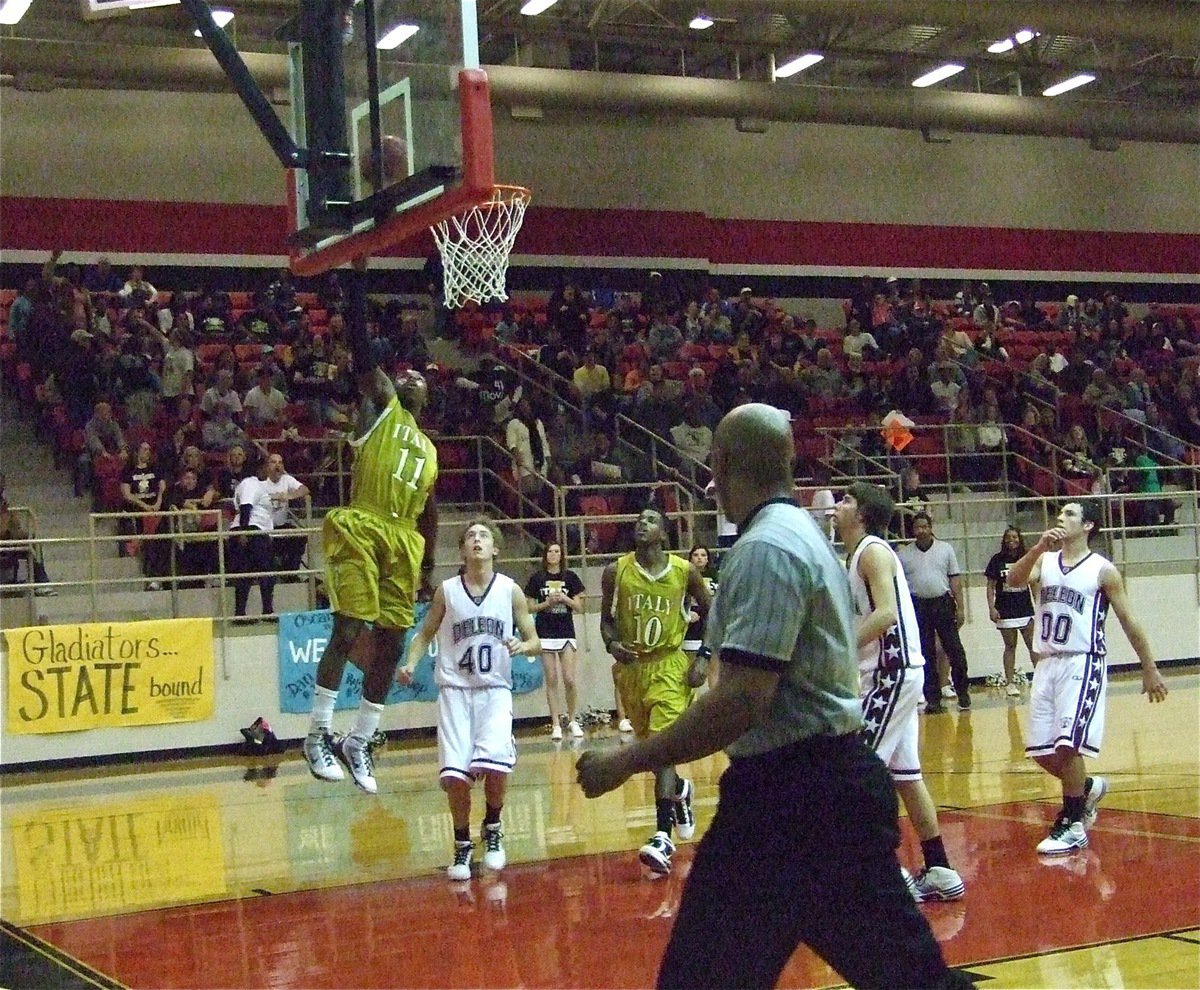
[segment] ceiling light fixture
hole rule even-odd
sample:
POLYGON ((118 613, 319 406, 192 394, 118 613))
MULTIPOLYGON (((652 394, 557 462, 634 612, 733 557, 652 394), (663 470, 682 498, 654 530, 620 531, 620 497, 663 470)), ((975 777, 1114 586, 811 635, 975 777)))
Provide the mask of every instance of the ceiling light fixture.
POLYGON ((558 0, 529 0, 520 8, 520 14, 528 16, 535 16, 542 13, 555 4, 558 0))
POLYGON ((1016 46, 1025 44, 1039 36, 1040 32, 1029 29, 1021 29, 1012 37, 1005 38, 997 41, 988 46, 987 51, 994 54, 1001 54, 1013 50, 1016 46))
POLYGON ((955 63, 946 63, 928 72, 914 80, 911 85, 918 88, 923 88, 934 85, 963 71, 965 66, 955 63))
POLYGON ((379 50, 394 50, 419 31, 419 26, 410 24, 398 24, 379 38, 376 45, 379 50))
POLYGON ((714 25, 714 20, 710 17, 704 14, 697 14, 689 23, 689 28, 696 30, 706 30, 714 25))
POLYGON ((14 25, 18 23, 29 9, 32 0, 5 0, 0 7, 0 25, 14 25))
MULTIPOLYGON (((234 12, 226 9, 213 9, 211 12, 213 21, 218 28, 225 28, 234 18, 234 12)), ((196 38, 204 37, 198 28, 193 33, 196 38)))
POLYGON ((1049 97, 1057 96, 1090 83, 1097 79, 1094 75, 1087 73, 1081 73, 1053 85, 1044 90, 1042 95, 1049 97))
POLYGON ((823 60, 825 55, 813 52, 809 52, 792 59, 781 66, 777 67, 774 74, 776 78, 787 78, 807 69, 823 60))

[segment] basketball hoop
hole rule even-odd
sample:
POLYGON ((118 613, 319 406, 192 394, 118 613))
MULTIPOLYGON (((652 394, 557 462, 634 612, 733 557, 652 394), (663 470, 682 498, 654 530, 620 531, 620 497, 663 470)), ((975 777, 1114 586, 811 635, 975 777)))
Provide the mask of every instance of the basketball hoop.
POLYGON ((507 300, 505 281, 511 251, 531 197, 528 188, 496 184, 489 199, 430 227, 443 261, 445 306, 453 309, 471 300, 481 303, 494 299, 507 300))

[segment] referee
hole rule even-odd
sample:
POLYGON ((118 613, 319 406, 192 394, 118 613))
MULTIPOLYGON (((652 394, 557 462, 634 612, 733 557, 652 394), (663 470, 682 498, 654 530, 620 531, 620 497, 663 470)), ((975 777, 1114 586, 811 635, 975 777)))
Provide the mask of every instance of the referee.
POLYGON ((632 774, 701 758, 725 746, 732 761, 721 780, 718 811, 698 848, 658 979, 659 988, 773 987, 798 943, 806 943, 855 987, 970 987, 965 977, 947 968, 929 927, 906 889, 895 854, 899 839, 896 794, 884 765, 863 742, 849 586, 844 569, 813 520, 792 498, 793 440, 786 414, 768 405, 748 403, 727 414, 715 433, 712 458, 718 501, 741 533, 721 568, 722 581, 708 623, 706 640, 722 664, 718 684, 664 731, 629 746, 584 753, 577 764, 578 780, 590 798, 620 787, 632 774))
POLYGON ((931 517, 923 511, 912 516, 913 542, 899 551, 898 555, 911 591, 920 637, 922 653, 926 659, 924 687, 927 714, 940 714, 946 712, 941 700, 936 648, 939 641, 949 661, 952 685, 962 712, 971 708, 965 650, 958 632, 966 618, 960 568, 955 551, 950 544, 935 538, 931 517))

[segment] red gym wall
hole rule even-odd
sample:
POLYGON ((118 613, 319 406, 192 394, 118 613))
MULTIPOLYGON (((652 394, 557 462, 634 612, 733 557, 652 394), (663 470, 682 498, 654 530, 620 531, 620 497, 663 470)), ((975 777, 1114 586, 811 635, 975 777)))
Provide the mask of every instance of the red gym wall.
MULTIPOLYGON (((515 121, 497 114, 498 178, 531 186, 536 199, 516 247, 521 263, 608 267, 678 259, 715 270, 826 274, 856 269, 921 271, 933 275, 997 271, 1019 277, 1083 273, 1129 281, 1200 282, 1200 176, 1195 148, 1182 146, 1124 144, 1114 153, 1095 152, 1077 140, 950 134, 950 144, 925 144, 916 133, 876 128, 774 124, 762 135, 739 134, 731 122, 672 118, 582 121, 562 116, 531 123, 515 121)), ((193 264, 276 264, 285 230, 281 171, 237 99, 219 95, 76 91, 26 94, 3 88, 0 92, 0 183, 4 261, 27 261, 54 247, 193 264)), ((400 257, 421 258, 426 246, 418 240, 397 250, 400 257)))

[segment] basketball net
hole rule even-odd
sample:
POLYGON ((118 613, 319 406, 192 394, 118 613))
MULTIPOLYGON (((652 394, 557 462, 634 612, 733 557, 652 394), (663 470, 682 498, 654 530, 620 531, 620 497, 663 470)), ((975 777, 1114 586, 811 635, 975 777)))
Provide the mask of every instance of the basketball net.
POLYGON ((510 254, 530 200, 530 190, 521 187, 497 185, 488 200, 436 224, 431 229, 443 262, 445 304, 446 308, 456 308, 471 300, 481 304, 493 299, 507 300, 505 283, 510 254))

